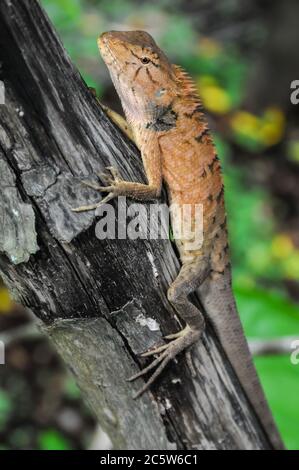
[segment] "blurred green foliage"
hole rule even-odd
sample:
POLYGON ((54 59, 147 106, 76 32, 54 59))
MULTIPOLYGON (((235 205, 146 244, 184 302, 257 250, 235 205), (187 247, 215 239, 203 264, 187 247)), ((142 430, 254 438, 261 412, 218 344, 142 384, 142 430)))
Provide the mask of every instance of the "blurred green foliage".
POLYGON ((7 394, 4 390, 0 390, 0 431, 3 429, 9 419, 12 407, 12 401, 8 393, 7 394))
MULTIPOLYGON (((255 357, 255 363, 257 368, 268 399, 274 414, 275 418, 286 444, 289 449, 298 449, 298 433, 299 411, 298 403, 299 391, 299 367, 292 364, 289 356, 255 357)), ((243 325, 248 338, 275 338, 286 335, 298 335, 299 321, 298 308, 284 297, 278 293, 259 288, 249 288, 234 286, 239 310, 242 315, 243 325)))
MULTIPOLYGON (((136 4, 128 0, 41 0, 59 32, 67 49, 89 86, 95 87, 101 96, 106 86, 104 68, 97 50, 96 37, 105 30, 127 27, 148 30, 172 59, 186 68, 194 77, 200 89, 205 106, 211 112, 217 114, 232 113, 231 138, 248 150, 255 152, 279 142, 284 132, 283 117, 279 110, 265 110, 264 116, 255 116, 237 109, 241 102, 248 70, 248 65, 238 49, 222 45, 209 38, 201 37, 192 27, 190 19, 170 7, 172 2, 166 0, 151 4, 147 3, 136 4)), ((270 196, 264 189, 246 184, 246 171, 232 164, 230 159, 231 147, 226 136, 215 135, 216 145, 224 167, 227 205, 234 273, 234 288, 241 316, 248 337, 267 338, 298 334, 299 324, 298 307, 288 300, 281 281, 285 279, 299 280, 299 255, 288 236, 278 233, 270 196)), ((255 362, 277 421, 288 448, 299 449, 299 437, 297 431, 299 416, 298 398, 299 394, 299 369, 290 363, 290 357, 258 357, 255 362)), ((40 438, 40 448, 67 448, 68 444, 54 430, 47 430, 40 438)), ((289 158, 298 161, 298 140, 289 144, 289 158)), ((0 420, 5 418, 5 409, 10 405, 0 394, 0 420)))
POLYGON ((39 438, 39 449, 44 450, 71 450, 71 447, 69 443, 62 434, 57 431, 54 429, 48 429, 40 433, 39 438))

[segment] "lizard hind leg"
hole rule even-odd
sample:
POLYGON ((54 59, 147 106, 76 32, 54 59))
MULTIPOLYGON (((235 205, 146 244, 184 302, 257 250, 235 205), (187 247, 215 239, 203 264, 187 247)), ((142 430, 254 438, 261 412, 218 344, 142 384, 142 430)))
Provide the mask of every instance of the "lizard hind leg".
POLYGON ((137 393, 134 397, 135 399, 144 393, 162 372, 170 361, 183 351, 186 351, 187 362, 194 376, 194 369, 191 362, 189 348, 199 339, 205 328, 205 324, 203 315, 197 306, 196 306, 188 299, 188 295, 196 289, 204 280, 209 272, 206 261, 197 259, 187 264, 183 264, 178 276, 169 288, 167 294, 169 300, 176 310, 181 318, 186 321, 186 327, 180 331, 171 335, 164 337, 172 341, 166 344, 148 351, 142 354, 143 357, 158 355, 158 357, 154 359, 152 363, 136 374, 128 379, 132 381, 146 374, 156 367, 156 370, 145 384, 137 393))

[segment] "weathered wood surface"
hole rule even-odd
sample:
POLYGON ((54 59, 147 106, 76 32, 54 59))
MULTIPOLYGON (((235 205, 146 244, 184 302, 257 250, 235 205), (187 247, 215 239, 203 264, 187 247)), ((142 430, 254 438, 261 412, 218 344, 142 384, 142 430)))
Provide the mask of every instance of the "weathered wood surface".
POLYGON ((98 240, 95 235, 95 216, 93 212, 77 215, 70 208, 99 199, 98 193, 81 185, 80 181, 111 164, 118 167, 125 178, 140 181, 144 178, 140 159, 134 146, 110 123, 67 56, 49 21, 35 0, 2 0, 0 4, 0 42, 1 80, 5 82, 6 104, 0 106, 0 162, 1 180, 0 203, 0 273, 17 298, 44 322, 44 327, 77 380, 83 394, 117 449, 262 449, 269 445, 213 333, 209 328, 202 341, 194 349, 194 361, 198 373, 195 379, 191 378, 183 357, 170 366, 151 392, 134 402, 131 395, 144 383, 141 379, 131 385, 124 379, 136 372, 143 363, 137 354, 159 341, 163 342, 162 335, 179 330, 179 325, 165 295, 167 287, 176 274, 179 264, 170 242, 142 240, 98 240))

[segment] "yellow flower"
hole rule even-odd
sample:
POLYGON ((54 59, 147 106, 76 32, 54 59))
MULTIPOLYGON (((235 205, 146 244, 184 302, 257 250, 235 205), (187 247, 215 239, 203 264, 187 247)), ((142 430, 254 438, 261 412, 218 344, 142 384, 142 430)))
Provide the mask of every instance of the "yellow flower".
POLYGON ((299 161, 299 140, 290 140, 288 144, 287 153, 288 151, 288 157, 293 161, 298 163, 299 161))
POLYGON ((231 126, 233 131, 240 134, 253 138, 257 139, 257 135, 260 125, 260 121, 258 117, 246 111, 238 111, 231 117, 231 126))
POLYGON ((262 117, 259 117, 246 111, 237 111, 231 119, 231 128, 235 133, 254 140, 264 147, 270 146, 276 144, 281 140, 285 126, 285 118, 282 112, 276 108, 267 108, 262 117))
POLYGON ((275 107, 270 107, 266 109, 264 113, 264 118, 266 121, 275 123, 280 126, 283 126, 285 122, 285 117, 283 113, 279 108, 275 107))
POLYGON ((283 113, 277 108, 268 108, 265 112, 263 118, 261 126, 259 130, 259 138, 266 146, 270 146, 278 143, 281 139, 284 131, 285 125, 285 118, 283 113))
POLYGON ((283 266, 284 270, 286 276, 291 279, 298 280, 299 278, 299 250, 295 250, 289 258, 283 262, 283 266))
POLYGON ((8 290, 3 286, 1 286, 0 289, 0 314, 8 313, 11 311, 13 302, 12 301, 9 294, 8 290))
POLYGON ((272 239, 271 250, 272 254, 277 258, 285 258, 289 255, 291 254, 294 249, 294 246, 292 241, 290 237, 286 235, 282 234, 278 234, 280 235, 275 236, 273 240, 272 239))
POLYGON ((226 91, 222 88, 217 85, 209 84, 205 84, 203 82, 199 89, 199 92, 202 99, 204 105, 206 109, 214 113, 221 114, 225 114, 230 110, 232 105, 230 97, 226 91))

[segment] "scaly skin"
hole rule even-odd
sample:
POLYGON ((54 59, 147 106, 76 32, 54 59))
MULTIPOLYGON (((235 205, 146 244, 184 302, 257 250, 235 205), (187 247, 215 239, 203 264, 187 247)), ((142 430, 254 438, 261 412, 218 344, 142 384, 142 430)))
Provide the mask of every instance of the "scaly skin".
MULTIPOLYGON (((190 205, 193 235, 191 239, 182 237, 176 240, 180 255, 182 266, 178 276, 169 288, 167 294, 169 300, 187 325, 183 330, 168 337, 170 343, 147 352, 143 356, 157 355, 156 359, 147 367, 130 379, 134 380, 156 367, 155 372, 137 395, 143 393, 175 356, 182 351, 187 351, 201 337, 205 324, 202 312, 188 300, 188 294, 199 288, 202 303, 232 365, 245 391, 275 448, 283 447, 258 380, 238 316, 231 288, 230 272, 223 185, 220 165, 193 82, 181 68, 171 64, 149 35, 143 31, 125 32, 115 32, 103 33, 98 42, 99 48, 121 100, 127 122, 109 110, 108 113, 126 133, 133 137, 141 153, 148 184, 123 181, 116 170, 110 168, 111 176, 107 178, 108 186, 95 188, 109 193, 98 205, 119 195, 123 195, 142 200, 154 199, 160 195, 163 180, 166 186, 170 203, 177 205, 172 214, 172 226, 179 220, 179 212, 184 205, 190 205), (196 230, 197 204, 203 205, 203 242, 201 227, 196 230)), ((97 205, 77 209, 78 211, 92 209, 97 205)))

